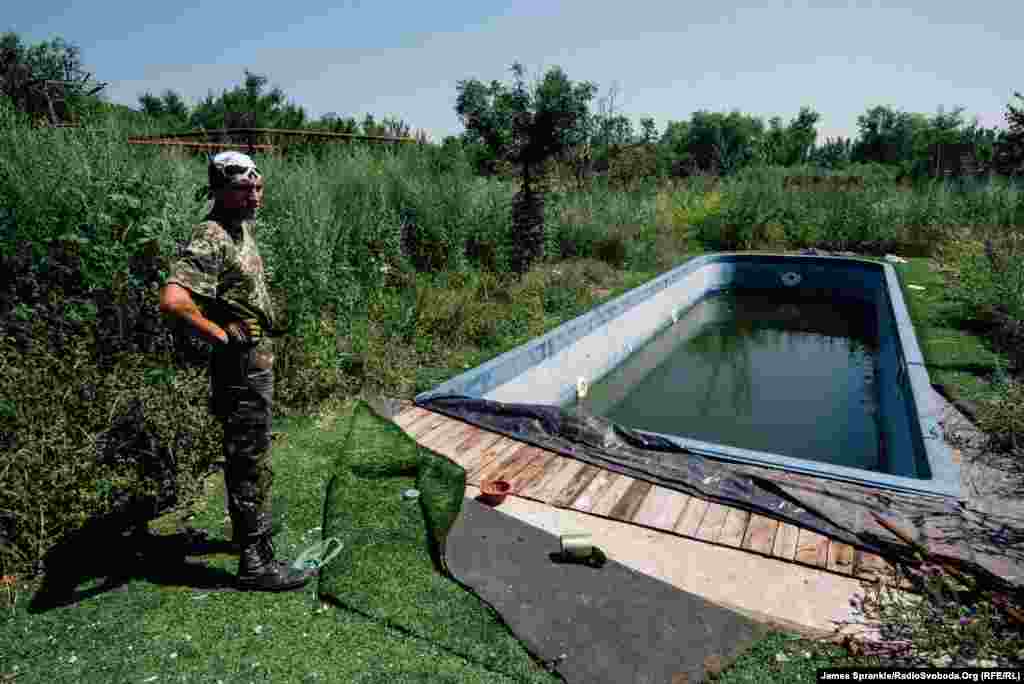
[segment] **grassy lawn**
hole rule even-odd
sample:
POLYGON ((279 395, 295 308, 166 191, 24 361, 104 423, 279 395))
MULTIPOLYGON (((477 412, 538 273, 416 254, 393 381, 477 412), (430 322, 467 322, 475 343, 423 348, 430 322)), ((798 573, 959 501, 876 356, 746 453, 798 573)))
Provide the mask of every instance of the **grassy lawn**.
POLYGON ((975 328, 961 305, 950 298, 947 278, 926 258, 912 258, 905 264, 895 265, 904 287, 904 294, 932 383, 944 385, 955 398, 978 402, 991 397, 991 377, 1000 362, 1005 369, 1007 359, 993 351, 987 341, 975 328), (916 285, 925 289, 918 290, 907 286, 916 285))
POLYGON ((1007 355, 993 346, 989 332, 974 319, 969 308, 951 296, 952 279, 946 271, 950 266, 930 258, 909 258, 905 264, 894 264, 903 288, 903 293, 925 361, 931 383, 941 387, 941 391, 952 399, 978 404, 999 398, 998 386, 995 381, 999 373, 1006 371, 1012 365, 1007 355))
POLYGON ((447 533, 460 511, 465 492, 465 472, 457 465, 422 448, 393 423, 376 415, 362 402, 353 411, 351 432, 339 458, 338 468, 328 487, 324 510, 324 535, 344 540, 347 548, 321 572, 319 592, 322 599, 343 609, 372 617, 434 644, 489 671, 493 677, 501 673, 520 681, 537 682, 558 681, 532 660, 495 611, 439 572, 447 533), (402 496, 411 488, 420 492, 416 500, 402 496))
MULTIPOLYGON (((421 518, 394 509, 387 523, 398 537, 391 575, 425 596, 433 592, 459 603, 459 620, 414 631, 397 625, 388 617, 403 614, 408 594, 392 589, 345 599, 345 591, 364 584, 370 569, 330 580, 340 602, 328 606, 317 601, 315 583, 301 591, 275 595, 213 590, 207 587, 235 571, 236 557, 224 552, 189 559, 169 552, 131 562, 126 555, 111 568, 90 558, 80 590, 96 586, 103 575, 117 569, 126 577, 119 587, 37 615, 27 611, 32 589, 20 586, 18 599, 0 620, 0 682, 285 682, 345 681, 360 682, 493 682, 553 679, 531 663, 524 649, 494 627, 494 619, 480 603, 468 600, 427 563, 411 564, 410 557, 426 558, 424 548, 409 552, 423 536, 421 518), (474 644, 485 625, 496 651, 475 653, 451 644, 474 644)), ((284 529, 277 539, 280 553, 291 558, 321 539, 329 481, 339 472, 352 401, 324 408, 320 415, 276 418, 275 429, 283 434, 274 444, 275 496, 284 506, 284 529)), ((998 358, 966 322, 959 307, 947 298, 942 274, 930 268, 928 259, 913 259, 898 268, 933 382, 947 384, 966 399, 985 399, 998 358)), ((854 663, 840 649, 776 633, 766 638, 721 675, 724 682, 811 682, 816 668, 854 663)), ((211 476, 205 497, 192 506, 186 523, 181 512, 170 513, 149 526, 160 542, 187 526, 222 538, 224 518, 223 486, 219 475, 211 476)), ((353 513, 382 511, 382 499, 419 482, 409 474, 368 488, 347 488, 342 508, 353 513)), ((603 299, 613 297, 656 274, 632 272, 608 287, 603 299)), ((331 533, 355 534, 352 526, 331 533)), ((570 310, 560 320, 582 312, 570 310)), ((388 567, 375 569, 388 576, 388 567)))
MULTIPOLYGON (((450 652, 432 640, 411 636, 381 620, 318 603, 315 582, 303 590, 275 595, 207 590, 188 585, 197 573, 164 568, 160 571, 145 564, 133 569, 134 577, 118 588, 38 615, 27 612, 29 598, 23 589, 15 608, 0 620, 0 681, 33 682, 284 682, 497 682, 517 681, 450 652)), ((274 446, 275 496, 285 507, 283 532, 277 537, 279 550, 291 558, 321 539, 325 490, 344 440, 346 423, 328 416, 280 419, 275 427, 283 433, 274 446)), ((206 498, 193 507, 194 516, 187 524, 221 538, 224 513, 224 491, 219 476, 213 476, 206 498)), ((236 559, 227 553, 198 558, 212 571, 235 572, 236 559)), ((180 524, 181 514, 169 514, 149 526, 154 534, 170 536, 180 524)), ((87 577, 78 588, 85 591, 97 583, 87 577)), ((342 406, 335 415, 347 412, 349 406, 342 406)))

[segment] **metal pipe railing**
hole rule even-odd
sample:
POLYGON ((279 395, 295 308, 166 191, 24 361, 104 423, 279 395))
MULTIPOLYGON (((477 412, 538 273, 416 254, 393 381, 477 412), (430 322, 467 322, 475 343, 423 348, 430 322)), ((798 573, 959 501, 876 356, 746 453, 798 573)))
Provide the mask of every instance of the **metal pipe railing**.
POLYGON ((287 129, 257 128, 226 128, 224 129, 214 129, 148 136, 136 136, 136 139, 178 139, 189 138, 240 135, 250 136, 261 135, 274 136, 318 138, 341 140, 392 143, 413 143, 418 142, 415 138, 405 137, 372 136, 324 131, 314 131, 287 129))

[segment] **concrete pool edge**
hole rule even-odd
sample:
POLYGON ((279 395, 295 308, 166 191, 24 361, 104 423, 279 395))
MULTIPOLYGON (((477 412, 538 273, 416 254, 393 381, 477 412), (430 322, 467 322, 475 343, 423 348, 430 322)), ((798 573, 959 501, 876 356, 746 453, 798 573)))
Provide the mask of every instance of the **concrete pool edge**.
POLYGON ((862 258, 781 254, 770 252, 730 252, 701 255, 527 342, 414 398, 417 404, 446 394, 509 403, 564 405, 574 394, 577 377, 593 383, 656 334, 675 321, 678 314, 703 297, 731 286, 739 265, 752 271, 742 276, 753 280, 776 277, 781 268, 798 283, 807 276, 828 282, 829 286, 887 307, 885 322, 893 325, 889 381, 904 385, 912 447, 922 453, 930 478, 905 477, 828 464, 663 435, 679 446, 722 461, 751 464, 919 494, 961 498, 960 468, 939 427, 939 408, 912 325, 896 270, 889 264, 862 258), (879 279, 874 295, 855 286, 869 277, 879 279), (847 271, 827 270, 827 262, 841 262, 847 271), (634 319, 622 315, 633 311, 634 319))

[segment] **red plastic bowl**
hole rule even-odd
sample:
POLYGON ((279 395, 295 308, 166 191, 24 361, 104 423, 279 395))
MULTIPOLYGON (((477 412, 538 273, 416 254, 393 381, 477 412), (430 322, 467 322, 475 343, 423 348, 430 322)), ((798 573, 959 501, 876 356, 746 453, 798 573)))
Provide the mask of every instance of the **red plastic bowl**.
POLYGON ((481 483, 481 488, 482 500, 489 505, 498 505, 502 503, 511 489, 510 483, 503 480, 489 480, 481 483))

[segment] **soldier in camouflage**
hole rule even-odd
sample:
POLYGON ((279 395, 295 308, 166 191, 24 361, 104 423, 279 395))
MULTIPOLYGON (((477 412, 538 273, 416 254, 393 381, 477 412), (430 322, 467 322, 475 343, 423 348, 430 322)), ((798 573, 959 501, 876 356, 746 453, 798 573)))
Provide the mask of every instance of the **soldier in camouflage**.
POLYGON ((196 227, 182 257, 173 265, 160 295, 160 309, 168 315, 183 320, 214 346, 209 369, 212 393, 211 409, 224 428, 225 483, 235 540, 241 547, 237 581, 240 589, 281 590, 303 587, 316 571, 295 569, 276 559, 272 543, 270 433, 273 396, 273 346, 269 335, 279 330, 265 281, 263 265, 252 232, 256 213, 262 202, 263 178, 248 155, 228 151, 211 158, 209 166, 209 192, 216 202, 208 217, 196 227))

